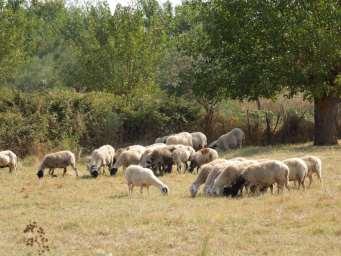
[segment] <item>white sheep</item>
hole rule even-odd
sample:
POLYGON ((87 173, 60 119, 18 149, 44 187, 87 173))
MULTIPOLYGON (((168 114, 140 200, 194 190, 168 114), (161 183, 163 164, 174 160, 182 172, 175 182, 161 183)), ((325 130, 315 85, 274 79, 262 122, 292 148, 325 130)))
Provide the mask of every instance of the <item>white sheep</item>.
POLYGON ((213 186, 216 179, 222 172, 223 170, 229 166, 234 165, 234 164, 240 162, 238 161, 231 160, 228 160, 221 162, 214 165, 214 167, 210 172, 205 182, 204 189, 204 194, 209 196, 213 195, 213 186))
POLYGON ((241 148, 242 146, 242 144, 245 139, 245 133, 239 128, 235 128, 228 132, 228 133, 221 136, 215 141, 210 144, 209 146, 210 148, 214 148, 219 150, 224 151, 231 149, 237 148, 241 148))
POLYGON ((14 167, 14 165, 9 156, 5 154, 0 154, 0 168, 3 168, 8 167, 9 169, 10 174, 13 171, 14 167))
POLYGON ((305 188, 304 182, 308 172, 308 168, 307 165, 302 159, 298 158, 288 158, 290 159, 283 160, 283 163, 287 165, 289 168, 289 181, 299 182, 298 183, 298 189, 302 186, 304 190, 305 188))
POLYGON ((193 147, 196 151, 197 150, 207 147, 207 138, 205 134, 201 132, 193 132, 191 133, 190 133, 192 137, 192 141, 193 147))
POLYGON ((217 159, 209 163, 205 164, 200 167, 199 173, 195 180, 191 185, 189 189, 191 197, 195 197, 201 185, 205 183, 207 178, 209 174, 217 164, 228 161, 224 159, 217 159))
POLYGON ((311 186, 313 178, 312 177, 313 174, 315 173, 320 181, 321 183, 322 181, 322 160, 315 156, 305 156, 300 158, 307 164, 308 170, 307 176, 309 179, 309 187, 311 186))
POLYGON ((116 162, 119 158, 122 153, 129 150, 133 150, 141 153, 142 155, 146 149, 144 146, 140 145, 130 145, 132 146, 122 147, 124 148, 119 148, 119 149, 115 151, 115 155, 114 157, 113 164, 117 163, 116 162))
POLYGON ((78 176, 78 172, 76 166, 75 154, 70 151, 60 151, 58 152, 52 153, 45 155, 38 169, 38 170, 37 174, 38 178, 42 178, 44 175, 44 169, 49 168, 50 170, 50 174, 53 174, 53 170, 56 168, 62 168, 64 169, 63 173, 63 177, 65 174, 68 166, 71 166, 77 176, 78 176))
POLYGON ((146 147, 141 145, 133 145, 126 147, 126 150, 132 150, 140 153, 143 154, 143 153, 146 149, 146 147))
MULTIPOLYGON (((212 188, 212 193, 216 195, 222 196, 224 191, 225 186, 226 187, 231 187, 237 180, 237 179, 243 172, 248 166, 258 163, 258 161, 254 160, 244 160, 242 161, 234 160, 234 164, 227 167, 218 175, 214 181, 212 188)), ((236 194, 231 195, 236 197, 236 194)))
POLYGON ((125 169, 129 166, 131 165, 135 165, 139 164, 143 151, 139 149, 135 150, 134 148, 132 149, 126 150, 122 152, 119 156, 117 160, 114 164, 110 171, 110 175, 113 176, 115 175, 120 167, 124 167, 122 168, 125 169))
POLYGON ((113 164, 115 154, 115 150, 112 146, 108 145, 104 145, 99 148, 94 150, 91 155, 90 162, 88 165, 88 169, 91 175, 96 178, 99 174, 101 167, 104 174, 105 171, 104 167, 108 167, 110 173, 110 170, 113 164))
POLYGON ((190 158, 190 166, 189 171, 192 172, 196 167, 198 173, 198 170, 202 165, 210 162, 218 158, 218 153, 216 150, 209 148, 203 148, 194 153, 190 158))
POLYGON ((3 168, 7 167, 9 168, 9 172, 16 171, 17 167, 17 163, 18 163, 16 154, 9 150, 4 150, 6 151, 0 151, 0 155, 3 156, 8 156, 6 157, 1 157, 0 164, 0 168, 3 168))
POLYGON ((172 145, 181 144, 187 146, 193 146, 192 139, 192 137, 190 133, 186 132, 182 132, 177 134, 172 135, 167 138, 166 143, 168 145, 172 145))
POLYGON ((289 180, 289 167, 281 161, 273 160, 269 160, 267 161, 263 161, 252 165, 246 168, 246 169, 242 174, 240 178, 242 179, 240 186, 245 186, 247 193, 249 192, 249 188, 256 185, 256 188, 270 187, 272 194, 273 192, 273 185, 277 184, 278 189, 278 193, 283 190, 284 186, 289 190, 288 184, 289 180))
POLYGON ((172 158, 177 167, 177 171, 180 173, 182 169, 182 166, 185 165, 185 172, 188 168, 188 164, 187 163, 189 160, 191 156, 191 155, 195 153, 195 150, 190 146, 184 146, 180 145, 182 146, 177 148, 172 152, 172 158))
POLYGON ((149 186, 154 186, 160 189, 161 193, 164 194, 168 194, 169 190, 167 186, 159 179, 154 175, 153 171, 147 168, 142 167, 138 165, 131 165, 126 169, 125 173, 125 177, 127 182, 128 188, 128 192, 130 196, 132 195, 134 186, 139 186, 140 188, 140 192, 143 193, 143 187, 146 187, 149 194, 149 186))

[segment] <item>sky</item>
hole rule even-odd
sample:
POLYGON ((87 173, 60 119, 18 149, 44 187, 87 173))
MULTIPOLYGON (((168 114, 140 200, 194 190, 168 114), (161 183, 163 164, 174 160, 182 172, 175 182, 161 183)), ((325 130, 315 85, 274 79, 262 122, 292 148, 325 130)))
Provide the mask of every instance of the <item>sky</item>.
MULTIPOLYGON (((119 3, 125 6, 129 5, 132 1, 133 0, 107 0, 109 4, 111 9, 113 10, 118 3, 119 3)), ((181 4, 181 0, 170 0, 170 1, 174 7, 174 5, 178 5, 181 4)), ((161 4, 167 1, 165 0, 159 0, 159 1, 161 4)))

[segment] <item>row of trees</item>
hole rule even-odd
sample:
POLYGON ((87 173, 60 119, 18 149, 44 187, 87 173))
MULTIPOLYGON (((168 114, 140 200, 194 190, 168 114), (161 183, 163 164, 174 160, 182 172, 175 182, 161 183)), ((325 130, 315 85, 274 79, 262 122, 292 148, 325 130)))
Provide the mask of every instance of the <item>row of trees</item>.
POLYGON ((223 99, 257 100, 261 98, 274 98, 279 94, 286 93, 289 97, 302 92, 307 99, 315 103, 315 145, 337 144, 336 121, 341 92, 341 47, 341 9, 339 0, 294 1, 260 0, 251 1, 241 0, 236 1, 218 0, 205 1, 199 0, 189 0, 174 9, 169 2, 162 6, 155 0, 137 0, 132 7, 117 6, 113 13, 106 2, 79 7, 67 5, 63 0, 45 1, 8 0, 0 2, 0 83, 26 90, 47 89, 53 87, 71 87, 78 91, 105 91, 126 97, 128 102, 133 94, 151 94, 161 90, 168 94, 193 99, 202 106, 206 114, 206 128, 208 132, 217 105, 223 99))

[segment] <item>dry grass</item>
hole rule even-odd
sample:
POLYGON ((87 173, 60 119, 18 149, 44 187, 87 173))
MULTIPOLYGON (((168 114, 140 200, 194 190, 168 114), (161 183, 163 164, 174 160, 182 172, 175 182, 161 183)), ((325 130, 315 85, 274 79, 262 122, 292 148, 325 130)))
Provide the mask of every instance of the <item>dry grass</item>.
POLYGON ((164 176, 163 180, 168 184, 171 190, 168 197, 161 196, 159 191, 153 187, 149 196, 141 195, 136 189, 132 199, 127 198, 127 187, 121 174, 117 177, 100 177, 96 180, 87 178, 84 165, 80 166, 83 177, 76 179, 70 169, 68 177, 46 178, 39 182, 35 175, 37 163, 30 159, 23 161, 21 170, 11 176, 5 169, 0 171, 0 192, 2 196, 0 206, 0 255, 37 255, 37 248, 26 246, 24 230, 27 224, 34 221, 45 230, 50 250, 46 255, 174 255, 339 255, 341 250, 341 173, 339 169, 341 161, 341 147, 325 147, 317 148, 307 145, 272 147, 248 148, 226 155, 226 157, 239 156, 254 158, 268 158, 279 159, 311 153, 321 157, 323 161, 324 183, 323 189, 318 183, 313 183, 313 187, 305 192, 293 191, 273 196, 267 194, 263 196, 244 198, 235 200, 222 198, 205 198, 201 196, 194 199, 189 197, 188 188, 196 176, 189 174, 164 176))

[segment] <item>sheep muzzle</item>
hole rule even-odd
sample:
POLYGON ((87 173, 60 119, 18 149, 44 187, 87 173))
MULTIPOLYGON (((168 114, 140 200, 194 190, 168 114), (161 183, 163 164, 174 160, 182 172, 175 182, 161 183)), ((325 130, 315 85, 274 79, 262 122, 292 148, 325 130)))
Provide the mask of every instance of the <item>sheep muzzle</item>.
POLYGON ((96 171, 92 171, 91 174, 92 177, 97 178, 99 174, 97 170, 96 171))
POLYGON ((110 171, 110 175, 113 176, 116 174, 118 169, 116 168, 111 168, 110 171))
POLYGON ((41 179, 44 175, 44 174, 43 170, 39 170, 37 173, 38 178, 41 179))

